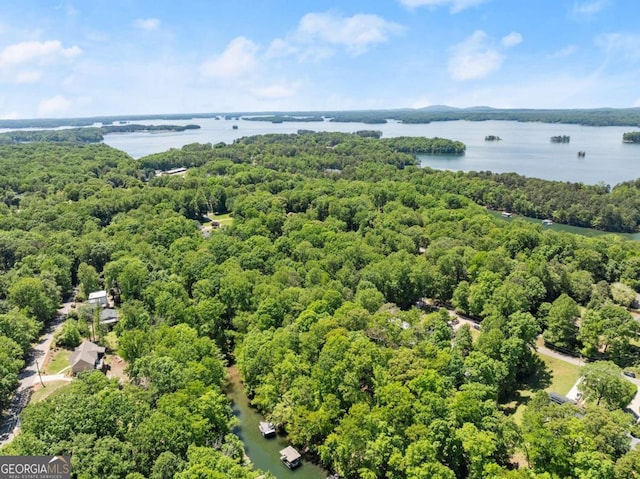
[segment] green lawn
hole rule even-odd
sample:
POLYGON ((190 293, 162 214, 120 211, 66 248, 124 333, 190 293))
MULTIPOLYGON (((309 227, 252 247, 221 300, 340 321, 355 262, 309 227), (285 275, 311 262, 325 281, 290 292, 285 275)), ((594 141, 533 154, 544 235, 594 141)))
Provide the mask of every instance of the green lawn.
POLYGON ((506 411, 513 411, 513 419, 517 424, 521 424, 523 414, 527 403, 532 395, 541 390, 549 392, 556 392, 563 395, 568 393, 580 376, 580 367, 564 361, 539 354, 540 364, 540 372, 528 380, 526 384, 523 384, 523 388, 517 391, 514 400, 504 405, 506 411))
POLYGON ((580 367, 575 365, 558 359, 540 355, 540 357, 547 366, 548 370, 551 372, 552 380, 551 384, 545 390, 549 392, 553 391, 563 395, 568 393, 580 376, 580 367))
POLYGON ((50 352, 53 356, 52 360, 46 364, 42 371, 45 374, 51 375, 52 374, 58 374, 62 370, 70 366, 69 359, 72 351, 64 349, 59 349, 57 352, 51 351, 50 352))
POLYGON ((220 224, 220 226, 228 226, 232 224, 233 222, 233 217, 229 214, 218 215, 214 214, 211 214, 207 216, 213 221, 218 221, 220 224))
POLYGON ((50 395, 55 392, 59 390, 64 386, 71 383, 68 381, 54 381, 46 383, 46 387, 39 387, 32 395, 30 399, 30 404, 36 403, 43 400, 50 395))

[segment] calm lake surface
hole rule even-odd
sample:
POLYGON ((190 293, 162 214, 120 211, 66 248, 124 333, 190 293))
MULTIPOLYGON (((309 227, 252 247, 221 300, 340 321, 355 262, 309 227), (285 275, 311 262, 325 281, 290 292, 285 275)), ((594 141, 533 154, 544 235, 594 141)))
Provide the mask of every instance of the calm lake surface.
POLYGON ((288 469, 280 460, 279 451, 290 445, 284 437, 279 436, 269 439, 265 439, 258 430, 259 422, 265 419, 249 404, 249 400, 244 391, 238 370, 234 367, 229 367, 230 386, 228 396, 232 403, 234 413, 241 425, 234 431, 241 439, 244 445, 245 451, 254 466, 258 469, 271 472, 278 479, 297 477, 301 479, 327 479, 328 472, 304 459, 302 465, 293 471, 288 469))
POLYGON ((468 146, 464 156, 420 156, 421 165, 439 169, 470 171, 514 172, 532 177, 589 184, 602 182, 611 186, 640 177, 640 144, 622 144, 622 133, 639 130, 632 127, 596 127, 541 123, 524 123, 509 121, 491 121, 477 122, 459 121, 433 122, 429 124, 404 124, 393 121, 385 124, 344 123, 334 122, 287 122, 276 124, 265 122, 204 118, 206 119, 138 121, 144 124, 198 124, 202 129, 174 132, 109 134, 105 138, 105 143, 126 152, 136 158, 193 143, 231 143, 239 137, 271 133, 294 133, 301 129, 320 131, 353 132, 360 130, 381 130, 384 137, 409 136, 441 137, 464 142, 468 146), (549 141, 550 136, 568 135, 572 138, 569 144, 556 144, 549 141), (486 135, 498 135, 503 141, 489 142, 483 141, 486 135), (577 151, 586 151, 586 157, 578 158, 577 151))

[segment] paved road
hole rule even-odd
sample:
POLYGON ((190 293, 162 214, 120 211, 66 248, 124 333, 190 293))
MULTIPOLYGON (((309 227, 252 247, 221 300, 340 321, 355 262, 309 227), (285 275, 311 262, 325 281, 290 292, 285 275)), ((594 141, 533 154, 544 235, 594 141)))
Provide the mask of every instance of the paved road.
MULTIPOLYGON (((73 302, 72 299, 75 295, 75 290, 70 298, 61 305, 56 317, 49 325, 37 344, 33 344, 31 350, 26 359, 26 366, 19 376, 19 386, 14 395, 7 410, 0 423, 0 447, 13 439, 19 428, 19 417, 22 410, 28 403, 32 392, 32 387, 39 381, 38 376, 38 368, 42 366, 43 361, 50 348, 55 331, 62 325, 66 316, 69 312, 73 302)), ((47 376, 43 376, 43 381, 59 380, 63 378, 58 375, 47 376)))
POLYGON ((579 366, 583 366, 587 363, 580 357, 576 357, 549 348, 544 346, 543 342, 539 336, 536 346, 537 353, 550 357, 579 366))

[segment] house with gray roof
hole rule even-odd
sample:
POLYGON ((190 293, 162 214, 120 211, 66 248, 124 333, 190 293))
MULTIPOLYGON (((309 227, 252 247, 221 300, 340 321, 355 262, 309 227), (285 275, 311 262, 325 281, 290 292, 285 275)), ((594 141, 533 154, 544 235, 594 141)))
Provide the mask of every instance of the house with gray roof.
POLYGON ((102 365, 102 359, 105 352, 105 348, 101 347, 90 341, 83 341, 81 345, 75 348, 74 352, 71 354, 70 359, 71 369, 74 374, 89 370, 97 369, 101 369, 102 365))
POLYGON ((105 308, 100 311, 99 316, 99 320, 101 325, 105 325, 106 327, 110 329, 119 321, 119 317, 117 311, 111 308, 105 308))

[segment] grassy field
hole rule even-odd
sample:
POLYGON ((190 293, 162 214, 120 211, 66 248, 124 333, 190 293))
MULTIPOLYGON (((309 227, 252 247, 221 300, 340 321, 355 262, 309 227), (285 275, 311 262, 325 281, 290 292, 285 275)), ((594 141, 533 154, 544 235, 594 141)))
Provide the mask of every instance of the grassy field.
POLYGON ((43 400, 55 392, 59 390, 64 386, 71 383, 68 381, 64 381, 54 381, 46 383, 46 387, 39 386, 38 390, 35 390, 30 399, 29 404, 36 403, 43 400))
POLYGON ((521 389, 517 391, 514 400, 504 405, 506 412, 512 411, 514 420, 517 424, 521 424, 523 414, 530 398, 537 392, 543 390, 549 392, 555 392, 564 395, 568 393, 580 376, 580 367, 570 363, 554 358, 538 354, 538 357, 540 361, 538 374, 528 380, 521 389))
POLYGON ((65 368, 70 367, 69 359, 71 351, 64 349, 60 349, 57 351, 49 351, 52 356, 51 361, 47 361, 42 370, 43 374, 57 374, 65 368))
POLYGON ((219 222, 220 226, 228 226, 232 224, 233 222, 233 217, 229 214, 218 215, 214 214, 208 214, 208 216, 212 221, 216 221, 219 222))
POLYGON ((549 392, 553 391, 564 395, 568 393, 580 376, 580 367, 575 365, 558 359, 540 355, 540 357, 545 363, 551 373, 552 379, 551 384, 545 390, 549 392))

